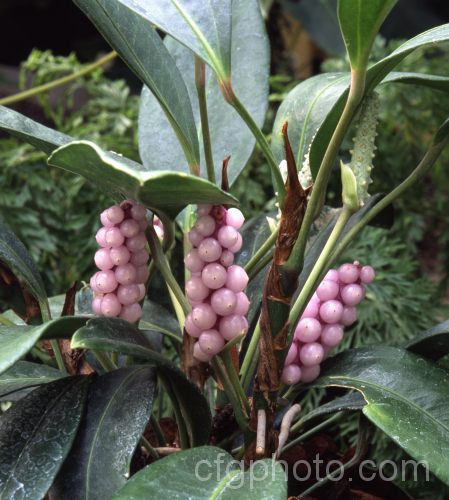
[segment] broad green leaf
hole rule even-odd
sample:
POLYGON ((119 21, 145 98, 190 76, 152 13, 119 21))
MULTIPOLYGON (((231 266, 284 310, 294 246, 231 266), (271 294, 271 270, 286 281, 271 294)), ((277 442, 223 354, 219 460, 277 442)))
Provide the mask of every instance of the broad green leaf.
POLYGON ((6 265, 14 274, 26 287, 39 303, 41 307, 47 309, 48 305, 46 291, 41 277, 27 250, 23 244, 17 237, 7 226, 0 222, 0 262, 6 265))
POLYGON ((334 356, 325 361, 321 376, 314 385, 323 386, 336 386, 356 389, 361 392, 367 403, 362 411, 369 419, 416 460, 426 462, 430 470, 443 482, 449 483, 449 415, 447 409, 447 403, 449 396, 449 374, 429 361, 403 349, 381 346, 367 348, 353 349, 334 356))
POLYGON ((137 200, 150 208, 163 211, 170 215, 174 216, 188 204, 193 203, 236 204, 235 198, 223 191, 215 185, 204 179, 183 173, 169 172, 165 171, 155 172, 144 171, 142 166, 137 163, 111 152, 105 152, 93 143, 86 141, 75 141, 56 150, 48 159, 49 164, 64 169, 82 176, 94 183, 110 194, 117 197, 124 196, 137 200))
POLYGON ((449 320, 448 320, 420 334, 407 343, 405 347, 408 350, 417 354, 433 360, 437 360, 449 353, 449 320))
POLYGON ((166 333, 177 337, 181 337, 181 333, 179 324, 175 317, 166 309, 160 305, 148 299, 146 299, 143 305, 141 321, 145 322, 144 327, 153 330, 157 332, 166 333))
POLYGON ((72 138, 38 123, 15 111, 6 107, 0 106, 0 130, 4 131, 15 137, 31 144, 38 149, 42 150, 47 154, 51 154, 52 151, 63 145, 68 143, 73 140, 72 138))
POLYGON ((62 377, 64 375, 58 370, 43 364, 32 363, 25 361, 18 361, 7 371, 0 375, 0 398, 16 391, 49 383, 62 377))
MULTIPOLYGON (((125 62, 156 97, 175 132, 181 145, 188 164, 192 166, 199 164, 199 151, 198 140, 189 97, 182 76, 157 32, 149 22, 138 13, 126 6, 126 2, 121 2, 117 0, 74 0, 90 19, 112 47, 117 51, 125 62)), ((148 131, 152 134, 157 134, 158 130, 148 131)))
MULTIPOLYGON (((107 0, 113 4, 120 4, 147 20, 147 24, 153 24, 185 45, 211 66, 220 77, 225 78, 230 75, 231 55, 230 45, 231 35, 231 0, 209 0, 205 2, 198 0, 191 0, 187 2, 179 0, 107 0)), ((78 4, 82 1, 76 0, 78 4)))
POLYGON ((81 419, 89 381, 89 377, 68 377, 42 386, 23 399, 16 403, 4 414, 0 417, 0 498, 8 499, 17 498, 34 500, 45 496, 73 443, 81 419))
MULTIPOLYGON (((260 128, 264 121, 268 100, 269 50, 265 28, 256 0, 233 0, 232 5, 233 12, 231 49, 232 59, 232 84, 235 91, 260 128)), ((228 177, 231 185, 234 181, 245 166, 254 148, 255 140, 249 129, 234 109, 226 103, 220 91, 214 74, 208 69, 206 87, 209 124, 216 177, 220 181, 223 158, 232 155, 228 166, 228 177)), ((171 170, 186 171, 186 165, 182 161, 182 150, 158 102, 148 89, 144 88, 142 92, 139 119, 139 150, 144 165, 152 170, 171 170), (159 134, 151 133, 158 129, 159 134)), ((199 135, 201 158, 201 174, 206 177, 206 171, 197 95, 194 79, 194 54, 187 48, 167 35, 165 42, 181 73, 187 86, 199 135)))
POLYGON ((82 326, 90 318, 81 316, 75 317, 66 316, 66 317, 59 318, 35 327, 19 325, 10 326, 0 325, 0 374, 12 366, 31 349, 38 340, 42 338, 69 338, 74 331, 82 326))
POLYGON ((365 69, 374 39, 378 32, 382 24, 398 0, 369 0, 368 2, 363 0, 339 0, 338 5, 338 16, 341 30, 351 65, 352 70, 365 69))
POLYGON ((155 376, 154 369, 142 365, 128 368, 121 368, 97 378, 90 384, 85 415, 82 421, 77 435, 77 439, 62 467, 50 492, 50 498, 60 499, 68 497, 72 500, 109 498, 117 489, 123 486, 130 474, 130 467, 132 456, 151 414, 155 387, 155 376))
POLYGON ((211 417, 208 403, 195 384, 191 382, 177 366, 168 359, 154 350, 149 342, 142 333, 134 326, 123 320, 115 318, 95 318, 88 322, 86 326, 77 330, 72 339, 72 347, 117 352, 143 360, 155 366, 171 383, 176 392, 183 416, 189 431, 191 446, 198 446, 208 442, 211 426, 211 417))
POLYGON ((122 489, 113 496, 111 500, 135 500, 145 498, 159 498, 162 491, 166 498, 181 500, 206 500, 210 499, 249 500, 285 500, 287 496, 287 482, 283 468, 278 462, 268 459, 254 462, 248 471, 244 472, 243 467, 227 452, 219 448, 206 446, 179 452, 158 461, 143 469, 133 476, 122 489))

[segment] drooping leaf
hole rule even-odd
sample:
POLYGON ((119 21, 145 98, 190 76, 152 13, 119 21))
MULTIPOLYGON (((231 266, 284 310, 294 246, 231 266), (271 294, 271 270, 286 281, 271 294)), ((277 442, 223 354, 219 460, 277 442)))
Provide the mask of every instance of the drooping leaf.
POLYGON ((0 375, 0 397, 10 394, 16 391, 49 383, 64 376, 59 370, 53 368, 43 364, 32 363, 25 361, 18 361, 8 370, 0 375))
POLYGON ((141 318, 145 323, 144 327, 155 331, 180 337, 181 335, 179 324, 175 317, 165 308, 153 301, 146 299, 143 305, 141 318))
POLYGON ((42 499, 51 485, 74 440, 81 419, 88 386, 88 377, 68 377, 42 386, 15 404, 4 414, 0 417, 0 498, 42 499))
POLYGON ((433 360, 437 360, 449 353, 449 320, 435 326, 428 330, 418 335, 405 345, 406 349, 417 354, 433 360))
MULTIPOLYGON (((197 133, 188 93, 182 76, 160 37, 146 17, 141 14, 150 6, 145 2, 110 0, 75 0, 76 4, 80 7, 110 44, 114 48, 133 71, 155 96, 174 130, 181 145, 188 164, 192 166, 199 164, 199 150, 197 133)), ((157 134, 158 130, 154 129, 147 132, 151 134, 157 134)), ((181 162, 185 164, 185 158, 181 162)))
POLYGON ((335 355, 324 362, 321 376, 315 384, 319 386, 337 386, 357 389, 367 402, 362 411, 369 419, 416 460, 425 462, 433 473, 445 483, 449 483, 449 418, 447 410, 447 402, 449 395, 449 374, 429 361, 402 349, 382 346, 354 349, 335 355))
POLYGON ((211 500, 216 498, 234 500, 284 500, 287 496, 287 484, 285 474, 281 465, 273 460, 263 460, 254 462, 249 470, 245 472, 239 467, 239 463, 231 455, 219 448, 204 446, 174 454, 158 461, 140 471, 130 479, 126 485, 112 497, 112 500, 125 500, 143 498, 157 498, 162 490, 167 498, 175 498, 179 500, 211 500))
POLYGON ((155 387, 155 370, 147 366, 134 366, 116 370, 97 378, 90 384, 85 413, 78 432, 77 439, 62 467, 50 492, 50 499, 70 498, 74 500, 92 498, 109 498, 116 490, 124 485, 130 473, 130 465, 132 456, 151 414, 155 387))
POLYGON ((2 373, 12 366, 33 347, 36 342, 42 338, 50 339, 55 338, 70 338, 71 334, 85 323, 90 318, 81 316, 75 317, 71 317, 67 316, 53 320, 38 326, 13 325, 13 326, 0 325, 0 373, 2 373))
MULTIPOLYGON (((269 51, 265 27, 256 0, 232 0, 232 38, 231 43, 232 65, 232 85, 237 95, 248 110, 258 126, 263 126, 268 100, 269 51)), ((206 88, 209 124, 216 178, 220 181, 222 162, 227 156, 232 155, 228 167, 228 177, 231 185, 245 166, 254 148, 255 140, 249 129, 234 109, 226 103, 220 91, 214 74, 207 69, 206 88)), ((182 150, 157 101, 145 86, 142 92, 139 119, 139 150, 144 165, 153 170, 171 170, 186 171, 186 165, 181 162, 182 150), (151 130, 159 130, 160 134, 152 134, 151 130)), ((194 54, 187 48, 168 36, 165 43, 185 80, 192 104, 196 123, 200 136, 201 164, 202 176, 206 175, 202 136, 196 89, 194 79, 194 54)))
POLYGON ((117 352, 143 360, 155 366, 172 384, 176 389, 179 404, 189 432, 191 446, 197 446, 207 443, 211 428, 211 416, 208 403, 197 387, 184 374, 177 366, 168 359, 154 350, 149 342, 137 328, 125 321, 117 318, 94 318, 75 333, 72 339, 72 347, 117 352))
POLYGON ((157 172, 144 171, 142 166, 137 163, 110 152, 105 152, 93 143, 86 141, 75 141, 56 150, 48 159, 49 164, 83 176, 110 194, 117 197, 123 196, 135 199, 150 208, 163 211, 174 216, 188 204, 193 203, 236 204, 235 198, 223 191, 215 185, 204 179, 189 174, 163 171, 157 172))
POLYGON ((383 22, 398 0, 371 0, 368 2, 361 0, 339 0, 338 5, 338 15, 340 26, 345 43, 351 66, 355 71, 366 66, 373 42, 383 22))

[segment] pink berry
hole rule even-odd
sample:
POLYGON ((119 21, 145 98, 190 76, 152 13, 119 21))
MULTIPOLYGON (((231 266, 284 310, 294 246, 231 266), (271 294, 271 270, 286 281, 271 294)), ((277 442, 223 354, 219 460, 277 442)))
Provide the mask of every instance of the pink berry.
POLYGON ((126 219, 121 223, 120 228, 121 233, 127 238, 130 238, 136 236, 140 233, 140 227, 138 222, 132 219, 126 219))
POLYGON ((204 262, 199 255, 198 250, 194 248, 185 256, 184 261, 186 268, 193 273, 194 272, 199 272, 203 269, 204 265, 204 262))
POLYGON ((202 205, 198 205, 197 212, 197 213, 199 216, 208 215, 212 209, 212 205, 208 204, 200 204, 202 205))
POLYGON ((342 265, 338 270, 340 282, 347 284, 354 283, 359 279, 360 270, 356 265, 347 263, 342 265))
POLYGON ((201 348, 198 341, 194 344, 193 351, 193 356, 199 361, 205 362, 209 362, 211 360, 212 356, 204 352, 201 348))
POLYGON ((198 247, 203 240, 204 238, 202 234, 194 228, 190 230, 188 235, 189 239, 189 240, 193 246, 198 247))
POLYGON ((146 264, 149 259, 149 252, 144 248, 132 254, 131 253, 130 263, 138 267, 139 266, 146 264))
POLYGON ((106 210, 106 215, 109 220, 110 221, 115 225, 121 223, 125 217, 125 213, 121 207, 117 205, 112 206, 106 210))
POLYGON ((145 248, 147 242, 146 239, 145 235, 142 233, 140 233, 135 236, 130 238, 127 238, 126 243, 126 247, 127 247, 129 251, 134 253, 139 251, 145 248))
POLYGON ((105 234, 107 230, 107 228, 105 227, 101 227, 97 232, 95 237, 98 244, 102 247, 106 247, 107 245, 105 238, 105 234))
POLYGON ((219 229, 217 237, 219 242, 222 246, 226 248, 230 248, 238 242, 238 236, 239 234, 237 230, 231 226, 227 225, 219 229))
POLYGON ((192 318, 191 314, 188 314, 185 321, 185 329, 190 336, 197 338, 199 337, 202 331, 202 330, 195 325, 192 319, 192 318))
POLYGON ((104 210, 100 215, 100 220, 103 226, 107 228, 109 228, 114 226, 114 223, 108 218, 107 214, 107 210, 104 210))
POLYGON ((146 289, 144 284, 138 284, 139 291, 139 295, 137 300, 140 301, 145 298, 146 293, 146 289))
POLYGON ((356 307, 346 306, 344 306, 341 320, 341 324, 344 326, 350 326, 357 321, 357 311, 356 307))
POLYGON ((323 359, 324 355, 324 351, 322 345, 316 342, 311 342, 313 343, 308 343, 303 345, 300 350, 299 357, 302 364, 307 367, 319 364, 323 359))
POLYGON ((297 358, 298 354, 298 350, 296 342, 293 342, 290 347, 284 362, 284 365, 287 366, 293 363, 297 358))
POLYGON ((237 242, 229 248, 230 251, 234 253, 235 253, 239 252, 242 246, 243 242, 242 236, 239 232, 238 234, 237 238, 237 242))
POLYGON ((211 305, 215 313, 222 316, 227 316, 234 313, 236 308, 237 300, 236 294, 230 290, 226 288, 221 288, 213 293, 211 297, 211 305))
POLYGON ((325 280, 333 281, 338 283, 339 281, 339 275, 338 271, 334 269, 330 269, 325 276, 324 279, 325 280))
POLYGON ((221 255, 220 258, 220 262, 224 267, 228 267, 232 265, 234 261, 234 253, 229 250, 223 250, 221 255))
POLYGON ((324 302, 325 301, 333 299, 337 297, 339 292, 339 286, 337 282, 329 280, 323 280, 317 288, 316 293, 319 299, 324 302))
POLYGON ((220 243, 215 239, 210 237, 204 239, 200 244, 198 248, 199 255, 203 261, 208 262, 213 262, 219 259, 221 254, 222 250, 220 243))
POLYGON ((149 270, 147 266, 145 265, 141 265, 143 266, 138 266, 136 269, 136 273, 135 282, 138 284, 145 284, 147 281, 149 277, 149 270))
POLYGON ((114 265, 110 255, 110 250, 106 248, 101 248, 95 253, 94 260, 97 267, 101 270, 107 270, 111 269, 114 265))
POLYGON ((326 323, 338 323, 341 319, 343 311, 343 306, 340 301, 334 300, 330 300, 321 304, 319 310, 319 314, 322 321, 326 323))
POLYGON ((226 224, 235 228, 235 229, 239 229, 243 224, 245 220, 243 214, 239 209, 235 208, 231 208, 227 210, 226 217, 226 224))
POLYGON ((140 294, 140 290, 138 285, 134 284, 128 285, 120 285, 116 291, 117 297, 119 301, 122 305, 129 305, 133 303, 138 302, 140 294))
MULTIPOLYGON (((138 221, 140 232, 145 232, 149 225, 146 219, 143 219, 138 221)), ((156 216, 153 222, 155 230, 159 237, 163 238, 164 231, 162 226, 156 225, 156 216)))
POLYGON ((372 283, 374 281, 375 277, 375 272, 373 268, 371 266, 367 265, 368 266, 363 266, 360 271, 360 279, 363 283, 368 284, 372 283))
POLYGON ((132 206, 130 211, 131 215, 131 216, 134 220, 139 221, 146 218, 146 209, 143 205, 137 204, 136 204, 132 206))
POLYGON ((341 290, 341 297, 346 306, 354 306, 359 304, 363 300, 364 296, 364 290, 362 286, 354 283, 344 286, 341 290))
POLYGON ((205 285, 211 289, 217 290, 222 287, 227 281, 227 277, 229 277, 229 268, 227 273, 225 268, 221 265, 217 263, 211 263, 206 265, 202 271, 202 279, 205 285))
POLYGON ((195 301, 201 301, 208 297, 210 291, 208 287, 206 286, 201 278, 196 276, 192 276, 186 283, 185 287, 187 296, 191 299, 195 301))
POLYGON ((227 288, 228 288, 236 293, 243 291, 246 287, 248 283, 249 278, 245 270, 241 266, 235 265, 231 265, 227 270, 227 275, 226 284, 227 288))
POLYGON ((118 283, 122 285, 129 285, 134 283, 136 278, 136 267, 129 263, 128 263, 121 266, 117 266, 115 270, 115 277, 118 283))
POLYGON ((95 315, 99 315, 102 314, 101 311, 101 306, 102 298, 100 297, 95 297, 92 302, 92 310, 95 315))
POLYGON ((100 293, 100 289, 98 287, 96 283, 96 278, 98 273, 95 273, 90 279, 90 287, 94 293, 100 293))
POLYGON ((321 341, 323 345, 333 347, 339 344, 343 338, 344 331, 342 324, 328 324, 323 327, 321 337, 321 341))
POLYGON ((112 227, 108 229, 107 230, 105 234, 105 240, 107 245, 111 247, 118 247, 124 244, 124 237, 119 228, 115 227, 112 227))
POLYGON ((110 249, 110 257, 113 264, 118 266, 126 264, 129 262, 131 255, 129 251, 126 247, 127 246, 121 245, 123 246, 115 247, 110 249))
POLYGON ((228 341, 239 335, 245 334, 248 330, 248 323, 245 317, 243 316, 233 314, 229 316, 223 317, 220 321, 219 326, 219 330, 222 336, 228 341))
POLYGON ((198 342, 202 350, 206 353, 212 356, 218 353, 223 349, 225 342, 223 338, 218 331, 214 329, 210 329, 202 332, 199 338, 198 342))
POLYGON ((247 296, 244 292, 240 292, 236 294, 237 302, 234 311, 234 313, 240 315, 245 316, 248 312, 250 306, 250 302, 247 296))
POLYGON ((113 292, 116 288, 118 284, 115 275, 114 271, 110 270, 100 271, 96 273, 95 283, 98 291, 102 293, 109 293, 113 292))
POLYGON ((206 237, 210 236, 214 233, 216 228, 216 224, 214 218, 209 215, 206 215, 199 217, 194 226, 194 227, 202 236, 206 237))
POLYGON ((124 319, 130 323, 134 323, 140 319, 142 312, 142 310, 140 304, 136 303, 129 305, 125 305, 123 306, 120 314, 120 318, 124 319))
POLYGON ((305 366, 301 368, 301 381, 304 383, 309 383, 316 379, 319 376, 320 372, 320 365, 313 365, 315 366, 305 367, 305 366))
POLYGON ((101 301, 101 312, 104 316, 111 317, 115 317, 119 315, 121 311, 122 306, 117 297, 114 293, 107 293, 101 301))
POLYGON ((191 313, 194 325, 204 331, 210 329, 215 325, 217 318, 216 314, 210 305, 205 303, 203 303, 195 307, 194 307, 191 313))
POLYGON ((298 383, 301 379, 302 375, 302 371, 300 367, 296 365, 292 364, 289 365, 284 367, 281 377, 282 382, 287 385, 293 385, 298 383))
POLYGON ((319 299, 315 298, 312 298, 307 305, 304 311, 301 316, 301 319, 306 318, 315 318, 319 315, 318 314, 320 303, 319 299))
POLYGON ((312 318, 304 318, 299 321, 295 330, 295 339, 302 342, 306 343, 311 342, 315 342, 319 337, 321 333, 322 329, 320 322, 316 319, 312 318))

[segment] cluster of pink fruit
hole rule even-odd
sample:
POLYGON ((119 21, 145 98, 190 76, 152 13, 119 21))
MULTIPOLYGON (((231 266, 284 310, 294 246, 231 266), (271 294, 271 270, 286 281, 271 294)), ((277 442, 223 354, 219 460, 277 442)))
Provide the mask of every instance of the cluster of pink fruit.
POLYGON ((95 254, 95 264, 100 270, 90 279, 90 285, 94 293, 92 308, 94 314, 112 317, 120 317, 132 323, 140 319, 142 312, 139 302, 145 295, 145 284, 149 276, 147 264, 149 257, 145 232, 148 224, 146 218, 146 207, 129 200, 125 200, 119 205, 114 205, 103 211, 100 217, 102 225, 96 235, 96 240, 101 247, 95 254))
POLYGON ((200 361, 207 362, 216 354, 222 350, 226 342, 248 331, 248 323, 246 317, 250 303, 244 291, 248 282, 248 276, 242 267, 233 264, 235 253, 239 251, 242 245, 242 237, 239 231, 244 222, 244 217, 241 211, 235 208, 226 209, 222 206, 200 205, 197 212, 198 218, 188 235, 193 248, 185 257, 185 266, 191 273, 191 277, 186 283, 186 295, 193 308, 190 314, 186 317, 185 328, 188 334, 198 340, 194 345, 193 356, 200 361))
POLYGON ((356 306, 365 298, 365 290, 363 285, 371 283, 375 277, 375 272, 371 266, 362 266, 357 262, 343 264, 338 270, 333 269, 328 272, 305 309, 295 330, 294 340, 287 354, 282 375, 282 380, 285 384, 292 385, 301 381, 307 383, 317 378, 320 372, 320 364, 327 356, 332 348, 336 346, 342 341, 345 327, 352 325, 357 319, 357 311, 356 306))

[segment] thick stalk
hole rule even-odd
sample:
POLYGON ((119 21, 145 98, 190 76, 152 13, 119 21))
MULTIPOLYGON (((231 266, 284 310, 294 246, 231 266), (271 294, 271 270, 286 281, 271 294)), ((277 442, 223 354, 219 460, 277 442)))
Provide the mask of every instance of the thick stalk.
MULTIPOLYGON (((279 231, 279 224, 276 228, 267 239, 250 259, 245 266, 245 271, 249 274, 261 260, 272 248, 276 241, 279 231)), ((272 254, 270 254, 270 259, 271 261, 272 254)))
POLYGON ((117 367, 110 357, 109 358, 108 354, 102 351, 94 350, 93 353, 105 371, 108 372, 115 370, 117 367))
POLYGON ((114 50, 94 63, 86 66, 82 69, 78 71, 66 76, 16 94, 0 99, 0 105, 5 106, 30 98, 41 93, 46 92, 57 87, 61 86, 86 75, 103 66, 117 57, 117 53, 114 50))
POLYGON ((212 149, 209 126, 207 105, 206 92, 206 74, 205 63, 199 58, 195 56, 195 81, 198 98, 201 124, 201 127, 206 165, 208 180, 216 184, 215 172, 212 149))

